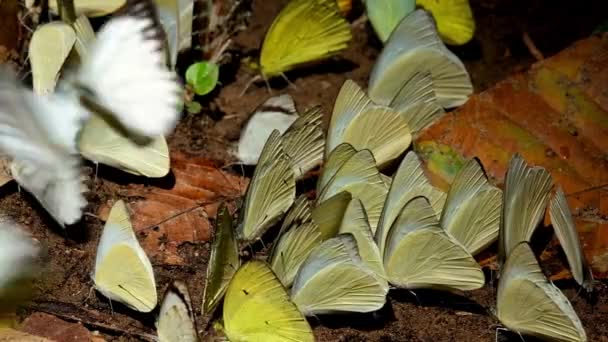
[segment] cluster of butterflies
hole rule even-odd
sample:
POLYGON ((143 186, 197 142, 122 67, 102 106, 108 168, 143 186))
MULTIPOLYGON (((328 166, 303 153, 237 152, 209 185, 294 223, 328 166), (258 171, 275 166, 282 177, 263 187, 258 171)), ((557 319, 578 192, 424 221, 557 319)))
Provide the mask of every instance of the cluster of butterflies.
MULTIPOLYGON (((469 40, 474 28, 467 2, 453 1, 448 3, 466 4, 470 18, 441 25, 441 1, 417 1, 426 11, 409 2, 403 9, 377 14, 380 5, 365 1, 370 22, 385 45, 372 71, 366 92, 350 79, 344 83, 335 102, 326 139, 322 127, 322 114, 318 106, 299 114, 288 96, 269 99, 246 125, 234 154, 244 163, 257 164, 236 226, 226 208, 219 209, 202 304, 202 314, 211 315, 222 303, 222 323, 217 325, 231 341, 313 341, 313 332, 305 317, 338 312, 373 312, 384 306, 390 288, 474 291, 485 284, 484 273, 473 257, 498 239, 501 267, 495 316, 510 330, 551 340, 586 341, 585 330, 568 300, 543 274, 528 243, 546 208, 552 188, 551 176, 543 168, 531 168, 516 154, 507 172, 504 192, 490 184, 477 160, 469 160, 457 174, 447 194, 434 187, 426 177, 416 153, 407 151, 416 135, 450 108, 463 104, 473 89, 464 64, 446 48, 442 40, 457 44, 469 40), (241 261, 240 251, 266 236, 280 222, 280 229, 265 260, 241 261), (296 195, 296 182, 321 163, 323 167, 317 183, 315 201, 296 195), (392 178, 381 173, 405 154, 392 178), (392 22, 380 20, 388 13, 404 13, 392 22), (461 28, 457 37, 452 25, 461 28)), ((168 172, 168 153, 163 135, 170 133, 178 117, 179 87, 170 68, 183 42, 179 38, 182 5, 170 9, 173 31, 167 29, 169 52, 165 57, 155 6, 149 1, 127 0, 127 14, 111 19, 96 36, 84 15, 69 23, 51 23, 39 29, 49 40, 67 42, 35 51, 47 41, 34 34, 32 64, 45 65, 43 49, 58 49, 61 61, 52 68, 33 69, 35 94, 25 90, 6 72, 0 80, 0 150, 13 158, 12 173, 20 184, 32 193, 61 225, 78 221, 85 203, 78 155, 134 173, 158 178, 168 172), (82 61, 77 71, 67 74, 54 90, 61 67, 74 49, 82 61), (119 158, 112 148, 127 145, 125 155, 119 158), (134 155, 141 156, 143 161, 131 163, 134 155)), ((292 0, 280 13, 263 41, 259 68, 264 79, 280 75, 303 64, 323 59, 345 49, 352 36, 335 0, 292 0), (293 21, 305 20, 306 25, 293 25, 293 21)), ((113 206, 99 242, 93 275, 94 286, 105 296, 140 312, 151 312, 158 303, 153 266, 136 239, 125 204, 119 200, 113 206), (118 262, 130 267, 116 269, 118 262)), ((175 281, 165 294, 156 323, 160 341, 198 341, 191 304, 186 285, 175 281)), ((590 289, 592 278, 584 259, 565 196, 558 188, 549 205, 552 222, 577 282, 590 289)), ((38 250, 10 224, 0 225, 0 236, 7 241, 21 241, 20 253, 0 248, 0 257, 26 266, 38 250)), ((0 268, 0 289, 8 288, 18 275, 0 268)))
MULTIPOLYGON (((566 297, 544 276, 528 243, 546 208, 552 185, 550 174, 542 168, 529 168, 519 155, 514 156, 506 176, 505 192, 490 184, 476 159, 466 162, 454 179, 447 194, 434 187, 424 174, 420 161, 414 152, 407 152, 392 178, 380 173, 405 153, 415 135, 443 114, 443 110, 463 104, 472 91, 468 74, 461 61, 444 46, 429 12, 416 9, 402 20, 392 32, 372 71, 366 94, 354 81, 345 81, 336 99, 323 151, 304 149, 306 156, 287 152, 285 140, 294 126, 293 106, 284 96, 270 99, 246 124, 236 154, 242 162, 257 163, 241 213, 241 222, 234 226, 227 212, 219 216, 208 267, 202 312, 210 316, 223 300, 222 323, 217 326, 230 340, 313 341, 314 337, 305 317, 338 312, 373 312, 384 306, 389 288, 454 290, 465 291, 481 288, 485 283, 484 273, 474 256, 499 239, 501 267, 495 316, 510 330, 550 340, 585 341, 586 335, 580 321, 566 297), (302 165, 313 165, 316 160, 324 160, 316 189, 317 197, 311 203, 304 194, 296 198, 296 181, 303 173, 302 165), (281 220, 280 228, 268 255, 241 264, 239 250, 263 238, 281 220), (280 122, 262 147, 253 145, 252 131, 269 132, 270 122, 280 122)), ((590 286, 591 274, 585 264, 578 238, 564 193, 558 188, 549 206, 553 224, 577 281, 586 287, 590 286)), ((301 146, 313 144, 302 134, 301 146)), ((315 146, 323 141, 315 134, 315 146)))

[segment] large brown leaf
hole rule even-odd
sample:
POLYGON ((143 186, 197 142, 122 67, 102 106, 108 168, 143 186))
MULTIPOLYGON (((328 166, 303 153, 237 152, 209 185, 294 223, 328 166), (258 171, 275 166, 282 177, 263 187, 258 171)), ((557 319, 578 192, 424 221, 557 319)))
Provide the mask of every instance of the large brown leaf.
MULTIPOLYGON (((132 199, 127 201, 130 210, 134 229, 145 251, 156 263, 176 265, 182 265, 185 260, 179 253, 179 246, 185 243, 203 243, 209 241, 211 237, 209 218, 215 218, 219 205, 224 202, 234 212, 236 208, 234 201, 242 196, 247 186, 247 179, 219 169, 213 161, 203 158, 191 157, 175 152, 171 157, 171 169, 175 179, 174 184, 168 189, 153 187, 133 186, 126 193, 132 199)), ((100 209, 100 216, 104 217, 112 203, 108 203, 100 209)))
POLYGON ((40 340, 32 339, 29 341, 49 341, 76 342, 103 342, 104 339, 91 333, 90 331, 80 324, 67 322, 55 316, 39 312, 37 312, 32 314, 24 320, 20 328, 20 330, 29 334, 46 338, 40 340))
MULTIPOLYGON (((608 36, 594 36, 578 42, 557 55, 534 65, 528 72, 515 75, 497 84, 492 88, 474 96, 461 108, 445 116, 420 135, 415 143, 415 147, 425 161, 431 178, 436 185, 446 188, 463 162, 463 158, 478 157, 492 181, 499 186, 503 183, 506 169, 512 154, 519 151, 530 164, 543 166, 550 171, 555 181, 561 185, 568 196, 570 206, 574 214, 586 256, 596 276, 605 277, 608 273, 608 97, 608 36)), ((543 260, 554 259, 555 253, 550 251, 543 254, 543 260)), ((568 274, 562 270, 557 272, 563 276, 568 274)))

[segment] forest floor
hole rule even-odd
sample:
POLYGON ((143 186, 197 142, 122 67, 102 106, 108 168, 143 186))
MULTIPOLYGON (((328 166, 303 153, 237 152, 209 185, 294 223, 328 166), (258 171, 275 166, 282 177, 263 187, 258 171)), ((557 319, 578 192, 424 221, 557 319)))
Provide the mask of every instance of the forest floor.
MULTIPOLYGON (((57 227, 29 195, 18 191, 14 183, 1 188, 0 206, 20 223, 27 227, 46 249, 45 270, 36 283, 34 300, 19 314, 25 316, 38 311, 54 314, 63 319, 81 321, 91 330, 98 330, 108 341, 138 341, 147 334, 154 334, 154 315, 138 314, 117 303, 110 304, 106 298, 92 290, 91 274, 103 222, 91 215, 85 216, 81 225, 66 232, 57 227)), ((535 60, 522 38, 526 32, 545 57, 551 56, 577 40, 588 36, 605 17, 608 5, 603 1, 545 1, 471 0, 477 24, 476 36, 470 44, 452 49, 465 62, 477 93, 514 73, 526 70, 535 60)), ((310 320, 318 341, 493 341, 499 324, 494 315, 496 282, 489 281, 481 290, 460 294, 452 294, 430 291, 405 292, 391 291, 386 307, 379 312, 368 315, 334 315, 310 320)), ((247 118, 270 94, 264 85, 254 85, 241 97, 241 92, 252 75, 242 66, 222 69, 221 86, 208 97, 201 114, 185 115, 169 142, 173 155, 185 155, 188 162, 199 165, 201 170, 233 162, 229 150, 239 136, 240 128, 247 118), (197 161, 201 158, 214 161, 205 166, 197 161)), ((297 90, 279 81, 273 84, 274 94, 287 93, 293 96, 299 111, 319 104, 328 115, 341 85, 348 77, 364 87, 381 45, 367 24, 354 27, 354 42, 341 56, 316 67, 299 70, 287 75, 297 90)), ((199 330, 207 330, 201 335, 210 337, 209 317, 200 317, 200 307, 209 250, 210 227, 196 227, 197 237, 175 246, 170 256, 163 251, 151 257, 161 299, 165 288, 174 279, 184 280, 190 289, 199 330)), ((109 203, 121 198, 133 203, 146 197, 151 188, 166 188, 170 181, 146 181, 100 165, 96 178, 94 165, 88 164, 91 175, 88 212, 102 217, 109 203)), ((572 283, 561 284, 586 328, 589 341, 608 341, 608 287, 602 281, 592 296, 583 296, 572 283)), ((254 0, 248 28, 235 37, 234 51, 242 55, 255 54, 272 20, 287 0, 254 0)), ((159 230, 135 224, 139 237, 146 242, 159 230)), ((157 236, 155 241, 161 249, 170 244, 172 236, 157 236)), ((240 170, 232 169, 234 180, 240 179, 240 170)), ((245 183, 238 183, 235 194, 242 192, 245 183)), ((212 209, 206 215, 213 217, 212 209)))

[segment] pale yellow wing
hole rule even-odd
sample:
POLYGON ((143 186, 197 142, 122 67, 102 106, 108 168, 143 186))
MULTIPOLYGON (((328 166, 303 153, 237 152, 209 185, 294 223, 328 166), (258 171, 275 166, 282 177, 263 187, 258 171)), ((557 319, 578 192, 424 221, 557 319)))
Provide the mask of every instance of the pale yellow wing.
POLYGON ((525 161, 519 154, 515 154, 511 160, 505 179, 501 220, 501 229, 499 239, 499 262, 503 263, 514 246, 523 241, 529 241, 536 228, 544 215, 549 197, 552 184, 552 178, 548 171, 541 167, 529 167, 525 161))
POLYGON ((347 191, 343 191, 318 204, 312 211, 312 220, 318 225, 324 240, 336 236, 338 233, 343 217, 345 211, 353 196, 347 191))
POLYGON ((521 242, 513 248, 502 269, 498 287, 497 298, 496 314, 501 323, 511 330, 522 334, 535 336, 548 341, 561 341, 578 342, 587 341, 586 333, 574 309, 564 294, 554 284, 547 280, 540 268, 532 251, 527 242, 521 242))
POLYGON ((373 184, 385 184, 379 174, 373 154, 368 150, 361 150, 352 155, 335 173, 318 195, 317 203, 321 203, 338 193, 345 190, 347 186, 358 183, 373 184))
POLYGON ((220 302, 226 291, 228 284, 239 267, 240 263, 238 247, 234 234, 234 229, 231 215, 226 207, 222 206, 218 211, 216 222, 216 229, 211 246, 211 250, 206 272, 205 285, 203 296, 202 313, 210 315, 220 302))
POLYGON ((150 312, 157 305, 157 297, 155 279, 151 263, 137 240, 131 224, 126 206, 123 201, 119 199, 112 208, 99 242, 93 276, 96 289, 109 298, 120 302, 135 310, 142 312, 150 312))
POLYGON ((465 246, 470 253, 475 255, 487 247, 498 238, 500 223, 500 214, 502 198, 502 190, 490 185, 479 163, 474 159, 469 159, 455 177, 448 193, 446 203, 441 215, 441 225, 444 229, 465 246))
POLYGON ((440 227, 434 212, 429 203, 424 197, 417 197, 406 204, 392 226, 387 237, 386 248, 383 257, 385 269, 389 282, 398 287, 410 289, 425 288, 455 290, 472 290, 481 288, 484 284, 485 280, 483 272, 471 254, 456 240, 450 236, 440 227))
POLYGON ((265 37, 261 50, 260 62, 262 75, 267 78, 279 75, 301 65, 322 60, 338 53, 346 48, 352 37, 350 26, 346 20, 339 14, 335 0, 291 0, 275 18, 265 37))
POLYGON ((39 95, 44 95, 53 92, 62 67, 76 41, 76 34, 70 25, 60 21, 56 21, 38 26, 32 35, 29 45, 28 53, 32 72, 33 86, 34 92, 39 95))
POLYGON ((324 189, 328 182, 332 179, 335 174, 345 162, 351 158, 357 151, 349 144, 344 143, 339 145, 329 153, 326 157, 325 163, 322 170, 321 174, 317 182, 317 193, 324 189))
POLYGON ((140 144, 123 134, 123 130, 96 114, 92 114, 78 136, 78 147, 82 156, 89 160, 111 166, 132 174, 155 178, 164 177, 170 172, 170 157, 167 142, 163 136, 159 136, 148 142, 140 144))
POLYGON ((260 261, 250 261, 239 268, 230 282, 224 301, 223 312, 224 329, 229 341, 256 341, 279 342, 287 341, 300 342, 314 341, 314 336, 308 322, 290 299, 286 291, 267 264, 260 261))
POLYGON ((582 249, 578 233, 565 195, 561 187, 558 187, 550 203, 550 216, 553 227, 567 258, 571 271, 575 280, 590 291, 593 286, 593 275, 585 259, 582 249))
POLYGON ((463 45, 470 41, 473 37, 475 29, 475 23, 472 11, 468 0, 416 0, 416 4, 429 11, 433 16, 437 24, 438 31, 441 37, 447 44, 456 45, 463 45))
POLYGON ((279 132, 275 129, 269 137, 263 149, 246 194, 243 213, 243 221, 238 227, 239 238, 247 242, 252 242, 262 236, 264 232, 280 219, 292 205, 295 199, 295 177, 291 163, 282 146, 279 132))
POLYGON ((363 262, 371 269, 375 272, 380 282, 386 282, 386 275, 384 269, 383 262, 378 247, 373 239, 373 234, 362 202, 358 199, 353 199, 349 204, 345 212, 340 228, 339 233, 351 233, 356 241, 359 253, 363 262))
POLYGON ((322 241, 322 236, 317 225, 313 222, 309 222, 293 227, 279 237, 270 260, 270 265, 273 270, 283 285, 287 288, 291 286, 299 268, 310 253, 312 249, 322 241))
POLYGON ((390 228, 406 203, 418 196, 425 196, 430 202, 437 216, 441 213, 447 195, 431 185, 425 175, 418 157, 415 152, 407 152, 405 157, 402 161, 391 183, 375 232, 375 239, 380 249, 381 254, 384 252, 387 234, 390 228))
POLYGON ((368 17, 376 33, 382 42, 386 42, 393 31, 400 21, 415 9, 416 5, 416 0, 364 0, 368 17))
POLYGON ((183 342, 198 342, 198 337, 195 326, 190 297, 185 283, 175 280, 166 293, 160 308, 159 314, 156 321, 157 333, 159 342, 172 342, 176 341, 183 342))
POLYGON ((371 99, 377 104, 388 105, 393 101, 407 81, 419 72, 430 72, 433 80, 433 86, 438 103, 445 108, 449 108, 459 106, 466 102, 473 89, 469 75, 466 68, 460 59, 444 46, 439 37, 431 17, 426 11, 419 9, 409 14, 396 28, 376 61, 370 75, 368 86, 368 93, 371 99))
POLYGON ((310 254, 298 272, 291 291, 291 297, 301 312, 308 316, 336 312, 370 312, 378 310, 385 304, 388 287, 378 280, 375 273, 362 262, 358 253, 355 239, 349 234, 341 234, 318 245, 310 254))
POLYGON ((322 162, 325 140, 322 125, 323 114, 320 107, 315 107, 310 109, 300 116, 284 133, 281 138, 282 145, 293 166, 295 177, 299 178, 317 166, 322 162))
POLYGON ((340 144, 344 143, 344 133, 354 119, 364 110, 372 104, 366 93, 352 79, 347 79, 341 87, 335 101, 328 130, 327 142, 325 148, 325 157, 328 159, 333 150, 337 148, 340 144))

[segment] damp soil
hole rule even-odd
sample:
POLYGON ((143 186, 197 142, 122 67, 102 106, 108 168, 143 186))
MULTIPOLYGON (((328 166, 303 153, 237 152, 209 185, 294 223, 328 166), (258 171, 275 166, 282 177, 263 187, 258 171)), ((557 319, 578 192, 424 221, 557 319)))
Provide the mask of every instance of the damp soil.
MULTIPOLYGON (((154 334, 154 314, 138 314, 117 303, 113 304, 92 289, 91 274, 102 222, 92 215, 85 215, 81 224, 64 231, 55 225, 31 197, 12 184, 0 189, 0 206, 17 221, 27 227, 45 248, 44 270, 35 284, 35 294, 32 302, 18 313, 23 317, 34 311, 47 311, 65 319, 82 321, 90 330, 98 330, 108 341, 137 341, 145 339, 145 334, 154 334)), ((477 24, 476 38, 465 46, 452 49, 462 58, 470 71, 476 92, 482 91, 513 73, 526 70, 535 60, 521 38, 525 32, 529 35, 539 51, 548 57, 577 40, 588 36, 599 23, 608 18, 608 4, 604 1, 547 1, 471 0, 477 24)), ((391 291, 386 307, 374 314, 321 316, 310 320, 318 341, 495 341, 498 324, 492 313, 495 303, 496 283, 488 270, 488 284, 481 290, 457 294, 429 291, 391 291)), ((243 65, 237 62, 222 69, 222 87, 203 99, 204 111, 199 115, 185 115, 169 142, 172 149, 196 156, 209 158, 227 163, 232 162, 228 148, 238 137, 240 127, 253 110, 270 95, 264 84, 254 84, 243 96, 239 96, 252 75, 243 65)), ((349 77, 364 86, 380 46, 367 23, 354 27, 354 42, 342 56, 321 65, 292 72, 287 75, 295 88, 280 80, 271 83, 274 94, 290 93, 300 110, 319 104, 328 114, 343 81, 349 77)), ((188 261, 183 266, 167 266, 153 261, 160 299, 172 279, 183 279, 190 289, 197 323, 203 337, 213 340, 210 318, 200 316, 200 305, 209 250, 209 243, 182 245, 180 252, 188 261)), ((571 282, 559 284, 572 302, 586 329, 590 341, 608 341, 608 285, 601 281, 592 296, 583 295, 571 282)), ((236 36, 230 52, 236 61, 246 56, 255 56, 267 28, 286 0, 253 0, 248 28, 236 36)), ((94 165, 87 165, 90 175, 87 213, 96 214, 101 205, 125 196, 126 190, 130 185, 149 183, 100 165, 96 177, 94 165)), ((519 341, 520 337, 506 334, 501 339, 519 341)), ((352 20, 360 13, 360 8, 355 8, 352 20)))

